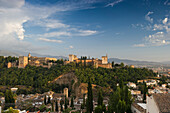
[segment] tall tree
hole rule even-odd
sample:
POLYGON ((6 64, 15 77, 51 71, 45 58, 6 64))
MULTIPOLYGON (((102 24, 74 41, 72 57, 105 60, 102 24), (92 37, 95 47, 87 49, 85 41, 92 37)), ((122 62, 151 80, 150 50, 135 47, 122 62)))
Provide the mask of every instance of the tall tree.
POLYGON ((63 107, 64 101, 62 100, 60 101, 61 111, 63 111, 63 107))
POLYGON ((114 61, 112 61, 112 67, 114 67, 114 61))
POLYGON ((5 95, 5 109, 6 109, 10 107, 14 107, 15 105, 14 106, 15 100, 13 94, 11 90, 6 90, 5 95))
POLYGON ((55 111, 58 112, 58 103, 56 99, 55 106, 55 111))
POLYGON ((132 100, 130 92, 129 92, 127 87, 125 86, 122 87, 124 88, 117 87, 117 90, 110 96, 108 109, 109 113, 114 113, 112 112, 121 113, 125 113, 123 112, 131 113, 131 108, 132 100))
POLYGON ((74 106, 74 98, 72 96, 71 101, 71 107, 73 110, 74 106))
POLYGON ((45 106, 47 103, 46 95, 45 94, 44 101, 45 106))
POLYGON ((146 102, 146 99, 147 87, 146 83, 144 83, 143 94, 143 102, 146 102))
POLYGON ((87 113, 92 113, 93 109, 93 95, 91 81, 89 77, 88 86, 88 94, 87 105, 86 110, 87 108, 87 113))
POLYGON ((68 106, 68 102, 66 96, 65 98, 65 109, 69 108, 68 107, 67 104, 68 106))
POLYGON ((98 106, 102 106, 103 105, 103 101, 102 90, 100 89, 98 93, 98 106))
POLYGON ((54 102, 51 103, 52 108, 51 111, 54 111, 54 102))
POLYGON ((51 97, 49 95, 47 104, 51 103, 51 97))

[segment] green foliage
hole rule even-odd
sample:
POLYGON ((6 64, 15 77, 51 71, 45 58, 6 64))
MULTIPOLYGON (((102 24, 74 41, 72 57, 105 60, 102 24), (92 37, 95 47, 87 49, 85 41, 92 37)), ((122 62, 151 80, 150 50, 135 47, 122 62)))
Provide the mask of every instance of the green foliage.
POLYGON ((63 113, 70 113, 71 109, 68 108, 64 110, 63 113))
POLYGON ((3 111, 2 113, 19 113, 19 111, 18 110, 14 110, 11 106, 8 110, 7 108, 7 111, 3 111))
POLYGON ((10 91, 12 90, 6 90, 5 95, 5 103, 8 103, 6 104, 11 103, 15 103, 15 100, 12 92, 10 91))
POLYGON ((110 97, 108 109, 108 112, 111 113, 115 112, 118 113, 123 113, 125 112, 130 113, 131 111, 131 106, 132 100, 133 102, 131 95, 129 90, 128 92, 128 87, 123 85, 122 85, 121 89, 120 87, 117 87, 117 89, 110 97))
POLYGON ((46 110, 46 107, 43 103, 40 107, 40 111, 42 112, 46 110))
MULTIPOLYGON (((28 87, 24 89, 20 88, 18 89, 17 94, 28 94, 43 93, 48 91, 51 90, 57 93, 61 92, 65 86, 63 86, 56 84, 49 84, 48 81, 52 81, 53 80, 62 74, 68 73, 73 71, 81 83, 88 83, 88 79, 90 76, 91 80, 91 83, 105 87, 110 87, 114 90, 116 90, 116 84, 121 80, 125 82, 128 81, 135 82, 139 79, 144 79, 147 77, 152 77, 157 75, 152 71, 145 68, 139 69, 141 68, 137 68, 123 67, 110 69, 100 68, 95 68, 91 66, 86 66, 80 65, 81 63, 80 64, 72 63, 66 65, 62 65, 62 61, 58 61, 57 65, 53 66, 49 69, 41 67, 37 67, 28 65, 25 69, 11 68, 7 69, 5 65, 9 61, 14 61, 18 58, 8 58, 0 57, 0 85, 5 86, 10 86, 14 87, 17 85, 23 85, 28 87)), ((83 60, 87 57, 82 57, 83 60)), ((0 90, 2 93, 1 89, 0 90)))
POLYGON ((8 57, 0 56, 0 69, 5 68, 7 67, 7 63, 10 62, 14 62, 19 59, 17 57, 13 57, 9 56, 8 57))
POLYGON ((0 96, 4 96, 4 93, 2 92, 0 92, 0 96))
POLYGON ((95 109, 95 113, 103 113, 102 108, 102 106, 97 106, 95 109))

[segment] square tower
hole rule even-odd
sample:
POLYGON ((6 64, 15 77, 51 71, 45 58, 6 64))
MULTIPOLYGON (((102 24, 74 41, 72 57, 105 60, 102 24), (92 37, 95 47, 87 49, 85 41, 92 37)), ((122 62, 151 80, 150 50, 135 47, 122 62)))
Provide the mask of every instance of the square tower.
POLYGON ((102 56, 102 64, 108 64, 108 59, 107 54, 106 56, 102 56))
POLYGON ((24 56, 19 56, 19 64, 18 68, 25 68, 28 63, 28 57, 24 56))
POLYGON ((69 57, 69 61, 72 62, 77 59, 77 56, 72 54, 70 54, 69 57))

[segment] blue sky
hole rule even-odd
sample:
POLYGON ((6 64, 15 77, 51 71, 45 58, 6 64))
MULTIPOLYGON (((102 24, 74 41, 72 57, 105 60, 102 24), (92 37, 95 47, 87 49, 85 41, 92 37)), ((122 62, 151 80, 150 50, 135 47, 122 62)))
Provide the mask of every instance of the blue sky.
POLYGON ((68 54, 75 54, 79 56, 83 55, 97 57, 99 58, 107 53, 109 57, 123 58, 136 60, 157 61, 170 61, 170 21, 169 17, 170 11, 170 0, 4 0, 0 0, 0 49, 9 50, 19 52, 28 52, 49 55, 64 56, 68 56, 68 54))

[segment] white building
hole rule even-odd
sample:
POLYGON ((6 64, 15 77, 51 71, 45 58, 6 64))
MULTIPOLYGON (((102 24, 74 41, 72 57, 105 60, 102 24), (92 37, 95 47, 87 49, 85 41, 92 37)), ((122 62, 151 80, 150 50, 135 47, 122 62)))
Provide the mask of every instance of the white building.
POLYGON ((147 96, 147 106, 146 104, 147 108, 147 113, 169 113, 170 111, 170 94, 169 93, 165 94, 161 93, 159 94, 154 94, 151 96, 147 96))
POLYGON ((131 82, 128 82, 127 86, 129 87, 136 88, 136 84, 131 82))

